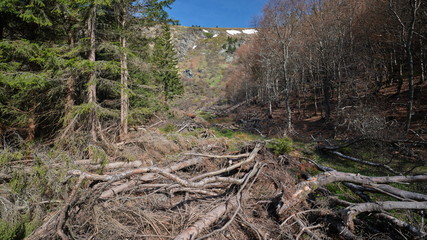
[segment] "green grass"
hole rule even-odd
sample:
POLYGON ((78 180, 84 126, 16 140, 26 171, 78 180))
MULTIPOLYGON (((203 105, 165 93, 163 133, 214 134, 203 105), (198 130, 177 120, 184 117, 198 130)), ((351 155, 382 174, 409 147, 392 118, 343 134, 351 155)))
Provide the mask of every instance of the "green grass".
POLYGON ((197 116, 201 117, 202 118, 207 121, 209 121, 215 118, 215 115, 209 112, 198 110, 196 112, 197 116))
POLYGON ((166 125, 160 128, 160 130, 161 132, 166 134, 176 132, 177 130, 175 125, 173 124, 166 124, 166 125))

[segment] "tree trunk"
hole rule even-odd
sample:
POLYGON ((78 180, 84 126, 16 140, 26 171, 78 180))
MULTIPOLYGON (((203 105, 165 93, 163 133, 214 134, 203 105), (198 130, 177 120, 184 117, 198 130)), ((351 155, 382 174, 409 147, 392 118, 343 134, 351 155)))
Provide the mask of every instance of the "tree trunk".
POLYGON ((422 38, 420 38, 420 59, 421 75, 420 84, 424 83, 426 75, 425 77, 425 70, 424 57, 425 59, 424 48, 422 38))
MULTIPOLYGON (((72 110, 73 107, 75 103, 74 98, 75 100, 75 78, 74 74, 70 71, 69 75, 67 79, 66 86, 66 97, 65 114, 69 114, 72 110)), ((71 29, 69 29, 68 36, 68 41, 70 52, 74 47, 74 36, 71 29)))
POLYGON ((330 120, 331 110, 330 100, 331 96, 331 83, 328 76, 326 74, 323 79, 323 86, 324 98, 325 116, 325 120, 328 121, 330 120))
MULTIPOLYGON (((96 131, 97 124, 96 117, 97 119, 95 105, 97 100, 96 97, 97 93, 96 92, 96 71, 92 70, 89 77, 88 86, 88 103, 93 105, 92 110, 90 114, 90 124, 92 140, 97 142, 96 131)), ((96 37, 95 33, 96 13, 96 4, 93 4, 90 9, 87 26, 88 27, 88 31, 90 42, 90 50, 88 60, 93 64, 95 64, 96 58, 96 37)))
POLYGON ((65 114, 69 114, 72 110, 73 107, 75 103, 74 101, 75 91, 75 79, 73 73, 70 73, 70 75, 67 79, 66 86, 66 95, 67 93, 66 99, 65 110, 65 114))
POLYGON ((284 62, 283 63, 283 67, 285 83, 285 100, 286 114, 287 112, 286 119, 286 128, 288 132, 291 131, 292 127, 292 114, 290 104, 290 86, 291 86, 289 77, 288 76, 287 68, 289 55, 289 47, 285 44, 284 43, 282 48, 283 52, 283 58, 284 62))
POLYGON ((400 95, 403 84, 403 64, 399 64, 399 71, 398 80, 397 78, 398 84, 396 94, 396 95, 400 95))
POLYGON ((35 139, 36 123, 36 113, 35 115, 36 106, 30 107, 29 114, 27 122, 27 134, 26 141, 32 141, 35 139))
POLYGON ((421 0, 411 0, 412 15, 411 24, 408 30, 407 50, 408 54, 409 76, 409 86, 408 95, 407 116, 406 131, 409 131, 413 113, 414 91, 414 65, 413 54, 414 56, 413 49, 413 37, 415 29, 415 24, 417 17, 417 13, 421 3, 421 0))
POLYGON ((127 11, 126 6, 122 6, 121 13, 121 27, 122 31, 120 39, 122 49, 121 60, 121 110, 120 139, 121 141, 125 140, 127 136, 128 132, 128 118, 129 106, 128 85, 128 80, 129 76, 128 69, 128 62, 126 49, 127 47, 127 40, 125 35, 124 37, 124 32, 126 25, 126 19, 127 11))
POLYGON ((0 16, 0 39, 1 41, 4 37, 4 33, 5 21, 3 16, 0 16))
POLYGON ((353 221, 356 216, 361 213, 366 212, 381 212, 385 210, 406 209, 419 210, 423 210, 427 209, 427 202, 400 202, 386 201, 384 202, 372 202, 366 203, 356 204, 352 206, 348 207, 341 212, 344 222, 349 228, 352 232, 355 229, 353 221))
POLYGON ((357 174, 346 173, 342 172, 331 171, 329 172, 323 173, 313 177, 306 181, 300 183, 296 185, 295 189, 292 194, 285 194, 288 196, 282 198, 283 205, 277 211, 278 215, 281 216, 288 210, 292 209, 300 203, 305 200, 309 193, 310 193, 317 189, 321 186, 335 182, 348 182, 352 183, 365 185, 387 183, 418 182, 427 181, 427 175, 403 176, 395 176, 375 177, 365 176, 357 174))

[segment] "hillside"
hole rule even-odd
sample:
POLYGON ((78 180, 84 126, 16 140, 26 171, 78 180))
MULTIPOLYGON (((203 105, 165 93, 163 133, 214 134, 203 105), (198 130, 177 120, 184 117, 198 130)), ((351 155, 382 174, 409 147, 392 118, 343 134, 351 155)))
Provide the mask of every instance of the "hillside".
POLYGON ((238 48, 252 37, 256 30, 254 29, 235 29, 213 28, 201 28, 191 27, 175 26, 172 28, 173 38, 173 42, 177 50, 179 62, 178 67, 183 79, 184 84, 186 91, 181 101, 177 101, 176 104, 180 109, 192 112, 208 107, 217 102, 224 96, 224 77, 235 59, 235 53, 238 48))

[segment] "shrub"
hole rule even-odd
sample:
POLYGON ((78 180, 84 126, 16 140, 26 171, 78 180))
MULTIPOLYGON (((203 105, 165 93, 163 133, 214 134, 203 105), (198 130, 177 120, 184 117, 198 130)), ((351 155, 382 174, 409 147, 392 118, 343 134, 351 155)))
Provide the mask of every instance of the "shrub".
POLYGON ((283 138, 273 139, 272 141, 267 144, 267 148, 271 150, 274 154, 279 155, 286 154, 284 153, 289 153, 293 148, 293 143, 292 139, 291 139, 287 137, 283 138))

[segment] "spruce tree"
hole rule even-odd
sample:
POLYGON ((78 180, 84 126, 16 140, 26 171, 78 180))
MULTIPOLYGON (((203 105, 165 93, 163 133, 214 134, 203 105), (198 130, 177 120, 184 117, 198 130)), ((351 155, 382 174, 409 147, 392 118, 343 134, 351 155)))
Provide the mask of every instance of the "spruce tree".
POLYGON ((171 41, 171 36, 170 27, 167 25, 162 25, 162 33, 155 41, 154 49, 152 59, 152 61, 155 67, 154 74, 155 72, 155 78, 162 87, 165 100, 171 99, 175 96, 183 93, 183 85, 178 72, 177 65, 178 62, 176 56, 176 52, 173 45, 171 41))

